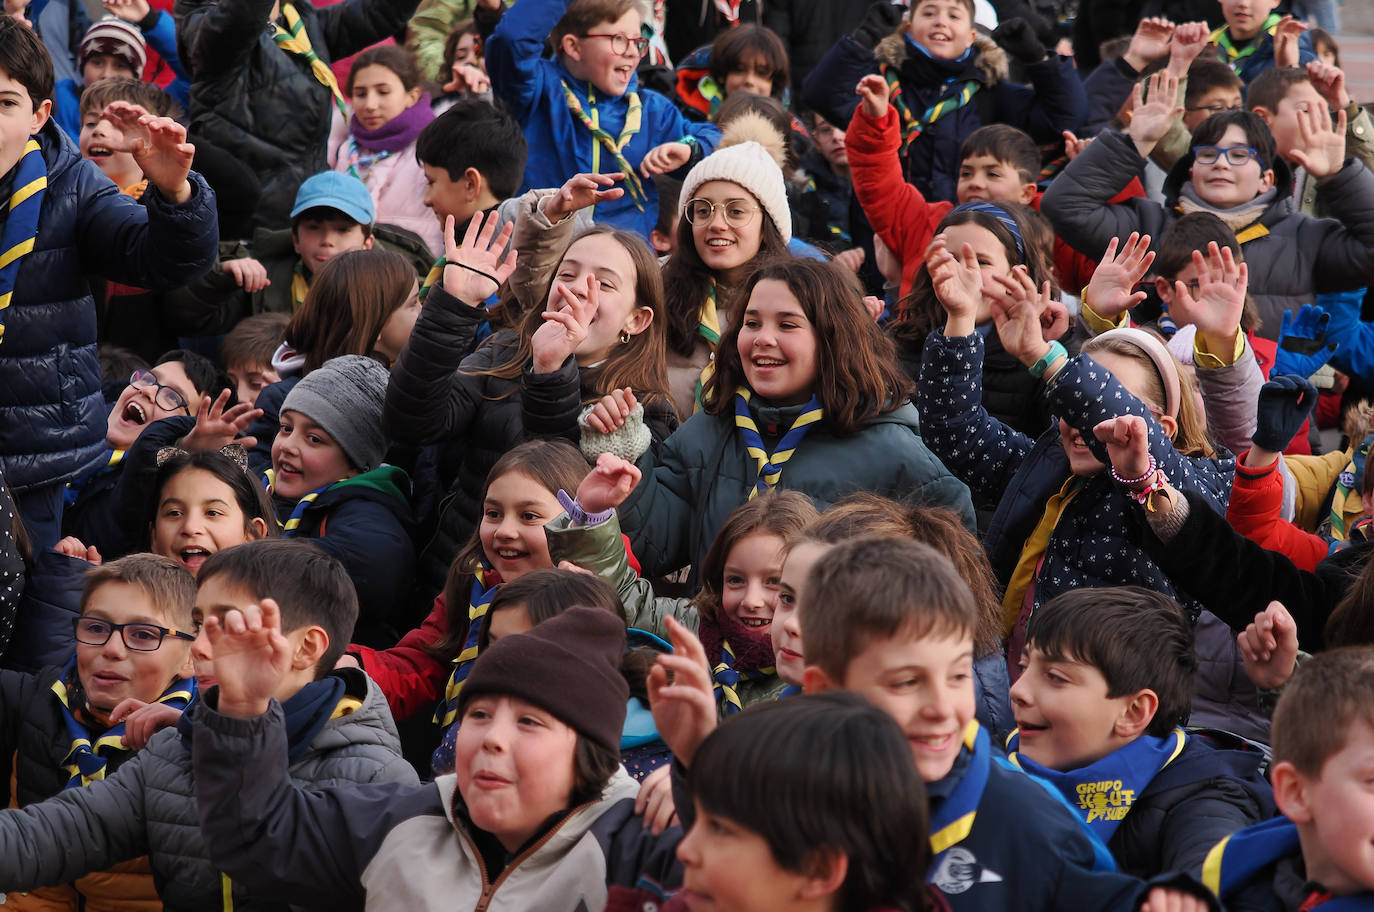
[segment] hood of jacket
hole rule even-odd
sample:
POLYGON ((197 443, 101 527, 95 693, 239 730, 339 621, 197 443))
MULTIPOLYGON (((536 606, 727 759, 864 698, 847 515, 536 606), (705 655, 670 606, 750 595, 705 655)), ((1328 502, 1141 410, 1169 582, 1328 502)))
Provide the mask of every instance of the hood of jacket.
MULTIPOLYGON (((1009 74, 1009 65, 1007 53, 988 37, 976 32, 972 46, 974 52, 972 61, 983 76, 987 85, 992 85, 1007 78, 1009 74)), ((906 39, 907 19, 903 20, 902 26, 878 43, 874 50, 874 56, 880 62, 900 69, 910 53, 910 47, 906 39)))

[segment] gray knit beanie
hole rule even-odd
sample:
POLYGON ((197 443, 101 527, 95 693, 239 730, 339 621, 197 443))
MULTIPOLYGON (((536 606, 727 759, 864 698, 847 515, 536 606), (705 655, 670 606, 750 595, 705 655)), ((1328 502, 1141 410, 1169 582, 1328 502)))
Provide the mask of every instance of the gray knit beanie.
POLYGON ((329 360, 300 380, 288 394, 281 407, 281 412, 296 411, 318 424, 343 450, 351 465, 364 473, 382 464, 388 445, 382 424, 382 413, 389 377, 389 371, 374 359, 359 355, 343 355, 329 360))

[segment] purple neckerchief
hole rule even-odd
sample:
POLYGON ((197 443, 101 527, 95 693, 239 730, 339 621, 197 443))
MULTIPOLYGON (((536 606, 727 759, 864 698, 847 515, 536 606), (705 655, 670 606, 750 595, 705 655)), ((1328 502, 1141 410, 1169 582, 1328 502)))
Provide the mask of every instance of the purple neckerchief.
POLYGON ((358 145, 369 150, 395 153, 404 149, 414 142, 420 133, 435 117, 428 92, 422 94, 416 103, 375 130, 368 130, 362 127, 355 113, 350 119, 350 134, 358 145))

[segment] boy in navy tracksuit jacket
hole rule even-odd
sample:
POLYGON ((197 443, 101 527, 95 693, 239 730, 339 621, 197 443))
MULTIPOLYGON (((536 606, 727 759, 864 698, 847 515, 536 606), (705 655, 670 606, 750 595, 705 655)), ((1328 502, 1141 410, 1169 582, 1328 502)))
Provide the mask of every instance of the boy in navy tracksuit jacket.
POLYGON ((486 64, 494 90, 524 127, 529 149, 522 190, 560 186, 571 174, 628 171, 620 185, 627 191, 620 199, 597 204, 595 219, 649 238, 658 219, 658 195, 651 174, 675 173, 681 178, 697 160, 713 151, 721 136, 715 124, 689 122, 666 96, 639 87, 635 71, 647 40, 642 38, 640 14, 632 0, 617 0, 618 18, 606 20, 579 0, 525 0, 517 13, 504 16, 486 45, 486 64), (547 37, 555 44, 555 60, 540 59, 547 37))
POLYGON ((1234 736, 1186 731, 1179 727, 1188 714, 1197 668, 1192 629, 1181 607, 1166 595, 1136 586, 1078 590, 1057 596, 1030 617, 1021 676, 1010 689, 1018 730, 1010 737, 1011 761, 1058 791, 1086 824, 1110 848, 1120 870, 1147 878, 1172 870, 1198 874, 1208 851, 1222 836, 1274 815, 1272 791, 1260 772, 1264 754, 1234 736))
POLYGON ((835 546, 810 573, 798 607, 806 665, 802 685, 807 692, 841 688, 859 692, 893 716, 906 733, 931 801, 930 835, 934 861, 926 880, 941 891, 952 910, 1027 912, 1058 909, 1131 910, 1139 908, 1155 885, 1198 896, 1205 891, 1180 874, 1154 885, 1115 870, 1112 857, 1054 791, 1015 768, 974 720, 973 636, 979 613, 965 583, 932 548, 901 539, 867 539, 835 546))
POLYGON ((1374 651, 1366 647, 1348 647, 1321 653, 1304 663, 1283 690, 1272 721, 1273 763, 1270 772, 1276 802, 1283 815, 1240 831, 1217 843, 1203 865, 1203 881, 1234 912, 1341 912, 1374 908, 1374 859, 1369 848, 1374 839, 1374 804, 1369 787, 1370 770, 1374 763, 1374 651))

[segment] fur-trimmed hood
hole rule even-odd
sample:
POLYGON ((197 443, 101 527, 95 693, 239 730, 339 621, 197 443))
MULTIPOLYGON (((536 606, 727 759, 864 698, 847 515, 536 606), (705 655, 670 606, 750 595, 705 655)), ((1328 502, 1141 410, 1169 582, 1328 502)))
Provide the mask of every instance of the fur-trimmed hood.
MULTIPOLYGON (((975 31, 973 46, 975 53, 975 64, 985 77, 989 86, 1006 79, 1009 74, 1009 64, 1007 54, 989 37, 975 31)), ((882 40, 874 49, 874 56, 881 63, 900 68, 907 58, 909 50, 906 34, 909 19, 907 15, 897 30, 882 40)))

